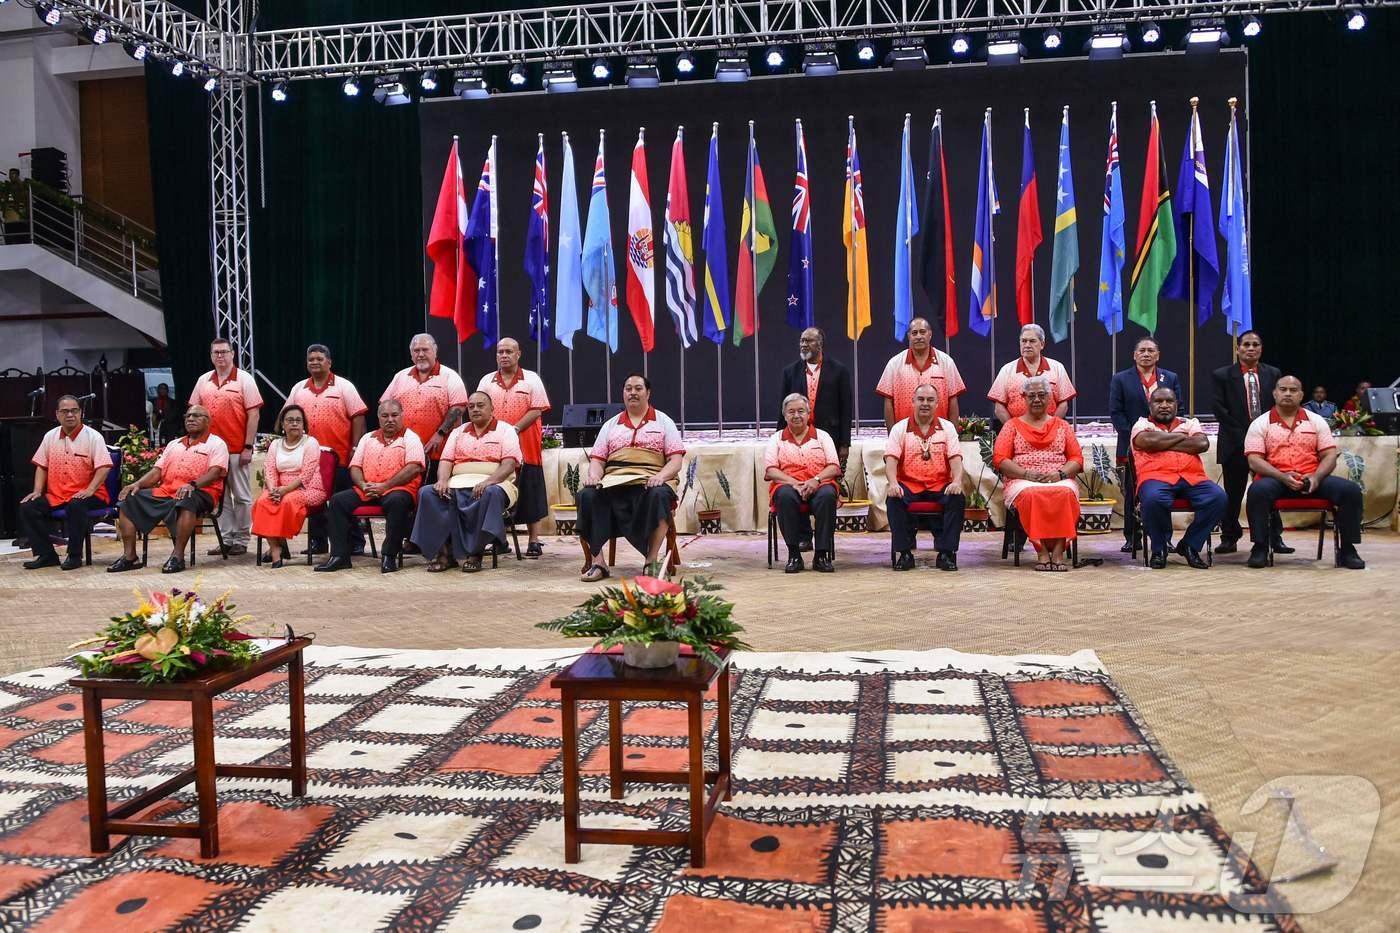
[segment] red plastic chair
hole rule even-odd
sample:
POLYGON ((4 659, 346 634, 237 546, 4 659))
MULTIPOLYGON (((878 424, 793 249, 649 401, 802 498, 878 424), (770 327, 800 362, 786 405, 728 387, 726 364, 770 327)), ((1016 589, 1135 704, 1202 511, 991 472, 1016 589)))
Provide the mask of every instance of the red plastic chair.
MULTIPOLYGON (((920 516, 941 515, 943 511, 942 503, 925 501, 906 502, 907 513, 911 516, 920 516)), ((893 537, 891 535, 891 566, 893 567, 897 559, 897 554, 893 537)), ((915 534, 917 537, 918 523, 919 519, 915 518, 915 534)))
MULTIPOLYGON (((1319 527, 1316 559, 1321 561, 1323 554, 1328 515, 1333 519, 1334 560, 1340 551, 1340 530, 1336 522, 1336 508, 1330 500, 1320 497, 1291 497, 1277 499, 1273 506, 1274 513, 1293 512, 1319 512, 1319 527)), ((1274 534, 1267 535, 1268 545, 1268 563, 1271 567, 1274 562, 1273 540, 1274 534)))
MULTIPOLYGON (((1132 559, 1136 560, 1139 548, 1143 553, 1144 566, 1148 566, 1150 559, 1150 550, 1145 525, 1141 518, 1141 504, 1135 495, 1133 509, 1135 530, 1132 539, 1132 559)), ((1189 500, 1182 498, 1174 498, 1169 511, 1174 515, 1180 513, 1195 515, 1189 500)), ((1213 540, 1214 528, 1206 538, 1206 564, 1213 567, 1213 540)))

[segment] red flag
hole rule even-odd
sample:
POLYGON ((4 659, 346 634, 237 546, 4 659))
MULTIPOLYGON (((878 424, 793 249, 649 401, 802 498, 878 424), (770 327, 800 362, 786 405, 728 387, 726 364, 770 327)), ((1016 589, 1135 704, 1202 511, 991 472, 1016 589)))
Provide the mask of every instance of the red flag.
POLYGON ((477 282, 465 255, 465 236, 467 220, 467 207, 455 138, 444 173, 425 251, 433 266, 433 276, 429 301, 429 315, 435 317, 450 318, 454 321, 458 342, 464 342, 476 332, 475 309, 477 282))
POLYGON ((1043 235, 1038 206, 1038 188, 1028 122, 1029 118, 1027 109, 1023 149, 1023 165, 1020 202, 1018 212, 1018 232, 1016 266, 1016 296, 1018 322, 1023 326, 1034 322, 1034 299, 1032 285, 1032 268, 1034 253, 1043 240, 1043 235))
POLYGON ((627 307, 637 329, 644 352, 650 352, 655 347, 654 314, 655 241, 653 233, 648 174, 645 160, 644 133, 644 129, 640 132, 632 155, 627 246, 627 271, 626 294, 627 307))

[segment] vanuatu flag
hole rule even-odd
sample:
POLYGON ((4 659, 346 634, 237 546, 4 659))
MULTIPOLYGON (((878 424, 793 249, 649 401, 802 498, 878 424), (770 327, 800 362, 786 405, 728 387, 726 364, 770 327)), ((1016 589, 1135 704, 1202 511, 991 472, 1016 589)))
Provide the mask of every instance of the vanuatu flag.
POLYGON ((1151 123, 1136 243, 1136 259, 1131 274, 1128 319, 1154 334, 1157 324, 1159 292, 1177 253, 1177 248, 1165 159, 1161 144, 1159 124, 1154 100, 1151 110, 1151 123))
POLYGON ((745 196, 741 221, 740 242, 736 280, 735 321, 732 337, 734 345, 739 345, 743 339, 756 333, 758 329, 757 296, 766 282, 776 263, 778 252, 775 225, 751 128, 745 196))

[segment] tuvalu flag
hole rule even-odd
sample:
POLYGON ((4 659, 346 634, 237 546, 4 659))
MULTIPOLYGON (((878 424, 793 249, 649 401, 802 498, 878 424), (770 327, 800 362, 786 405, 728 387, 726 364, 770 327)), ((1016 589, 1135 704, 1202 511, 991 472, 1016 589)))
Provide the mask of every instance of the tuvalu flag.
POLYGON ((762 289, 776 263, 778 251, 775 226, 762 173, 751 122, 745 197, 743 208, 736 280, 735 317, 732 339, 735 346, 739 346, 744 338, 755 334, 758 329, 757 295, 762 289))
POLYGON ((1079 255, 1077 235, 1077 219, 1069 137, 1069 106, 1064 106, 1063 113, 1058 158, 1055 222, 1054 227, 1049 321, 1052 338, 1058 342, 1068 338, 1075 309, 1073 289, 1075 276, 1079 266, 1079 255))
POLYGON ((563 152, 557 270, 555 294, 555 335, 572 352, 575 332, 583 328, 583 302, 582 243, 573 153, 567 132, 561 134, 563 152))
POLYGON ((618 339, 616 315, 617 305, 614 258, 612 247, 610 213, 606 197, 606 183, 604 153, 604 131, 600 130, 599 146, 590 193, 589 207, 583 244, 582 271, 584 286, 588 296, 587 335, 607 345, 610 352, 616 352, 618 339))
POLYGON ((846 249, 846 267, 848 284, 847 303, 847 339, 858 340, 861 334, 871 323, 869 284, 869 263, 867 233, 867 222, 864 209, 862 180, 853 117, 848 117, 848 142, 846 158, 846 179, 843 209, 843 239, 846 249))
POLYGON ((792 224, 788 272, 787 323, 800 330, 815 326, 814 275, 812 259, 810 188, 802 123, 798 118, 795 122, 797 159, 791 216, 792 224))
POLYGON ((921 246, 921 280, 923 289, 929 299, 935 321, 941 308, 943 313, 945 337, 950 339, 958 333, 960 327, 956 289, 952 241, 953 236, 946 167, 943 150, 941 108, 935 114, 930 136, 929 165, 926 175, 921 246))
POLYGON ((696 343, 694 257, 688 187, 683 150, 683 127, 678 127, 672 150, 665 213, 666 291, 668 308, 673 317, 677 334, 684 350, 696 343))
POLYGON ((1033 266, 1034 254, 1043 241, 1043 234, 1038 205, 1038 187, 1029 124, 1029 108, 1025 108, 1024 115, 1025 119, 1023 137, 1023 158, 1018 216, 1018 231, 1015 274, 1017 314, 1019 323, 1023 326, 1034 322, 1033 266))
POLYGON ((974 331, 983 336, 990 334, 997 315, 997 296, 993 218, 1000 210, 996 189, 990 140, 991 108, 985 110, 981 153, 979 159, 979 174, 970 294, 969 324, 974 331))
POLYGON ((726 231, 718 161, 718 122, 712 126, 712 135, 709 149, 702 237, 702 246, 705 254, 703 331, 705 337, 718 345, 723 343, 725 332, 731 324, 731 313, 729 301, 726 231))
POLYGON ((454 135, 434 214, 425 251, 434 268, 429 301, 429 316, 453 319, 459 344, 468 339, 476 332, 475 312, 476 280, 469 267, 465 241, 468 219, 468 209, 458 153, 457 139, 454 135))
POLYGON ((655 347, 654 316, 655 245, 653 235, 648 176, 645 159, 644 127, 639 132, 632 156, 627 243, 627 275, 626 294, 628 310, 637 329, 643 351, 650 352, 655 347))
POLYGON ((1136 258, 1131 274, 1128 319, 1154 334, 1158 323, 1158 305, 1161 288, 1176 255, 1177 249, 1164 152, 1161 145, 1160 131, 1155 102, 1151 101, 1151 121, 1136 243, 1136 258))

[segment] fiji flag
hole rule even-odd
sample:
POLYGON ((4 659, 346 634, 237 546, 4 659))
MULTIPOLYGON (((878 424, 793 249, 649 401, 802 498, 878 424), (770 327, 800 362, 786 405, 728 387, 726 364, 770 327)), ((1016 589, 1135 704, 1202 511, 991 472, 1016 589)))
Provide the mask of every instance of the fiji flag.
POLYGON ((1250 269, 1241 159, 1236 116, 1232 105, 1231 121, 1227 144, 1222 192, 1218 223, 1220 234, 1226 239, 1227 251, 1221 307, 1231 333, 1236 335, 1252 329, 1252 311, 1250 269))
POLYGON ((903 127, 899 195, 895 234, 894 283, 894 333, 896 341, 904 342, 913 315, 910 274, 913 258, 913 238, 919 233, 919 221, 910 149, 910 114, 906 114, 903 127))
POLYGON ((796 123, 797 162, 792 209, 792 232, 788 274, 787 321, 791 326, 800 330, 814 326, 815 316, 810 222, 811 218, 810 191, 803 129, 800 118, 796 123))
POLYGON ((496 140, 493 136, 483 168, 467 226, 466 241, 469 263, 477 278, 476 324, 483 337, 483 347, 493 347, 499 337, 498 282, 496 259, 496 241, 498 230, 497 200, 494 186, 496 159, 496 140))
POLYGON ((614 256, 612 247, 610 215, 607 202, 603 134, 600 130, 600 140, 591 189, 589 207, 583 246, 582 268, 584 284, 589 300, 587 327, 588 336, 606 344, 613 353, 617 348, 618 331, 616 318, 617 304, 614 256))
POLYGON ((969 324, 974 331, 983 336, 989 336, 997 313, 997 303, 994 248, 995 239, 992 227, 992 218, 1000 212, 996 190, 990 142, 991 107, 986 109, 980 159, 974 246, 971 276, 971 305, 969 313, 969 324))
POLYGON ((549 317, 550 298, 549 291, 549 209, 547 181, 543 143, 543 134, 539 134, 537 156, 535 163, 531 212, 528 222, 524 267, 532 283, 529 324, 531 337, 537 342, 541 350, 548 349, 550 324, 549 317))
POLYGON ((1101 241, 1101 261, 1098 288, 1097 317, 1103 323, 1108 334, 1115 335, 1123 330, 1122 272, 1125 262, 1126 245, 1125 238, 1125 220, 1116 121, 1116 101, 1112 109, 1104 194, 1104 217, 1101 241))
POLYGON ((718 162, 718 123, 713 125, 709 151, 702 235, 702 244, 705 256, 704 289, 704 336, 716 344, 722 344, 731 320, 729 282, 726 252, 727 248, 723 203, 718 162))

